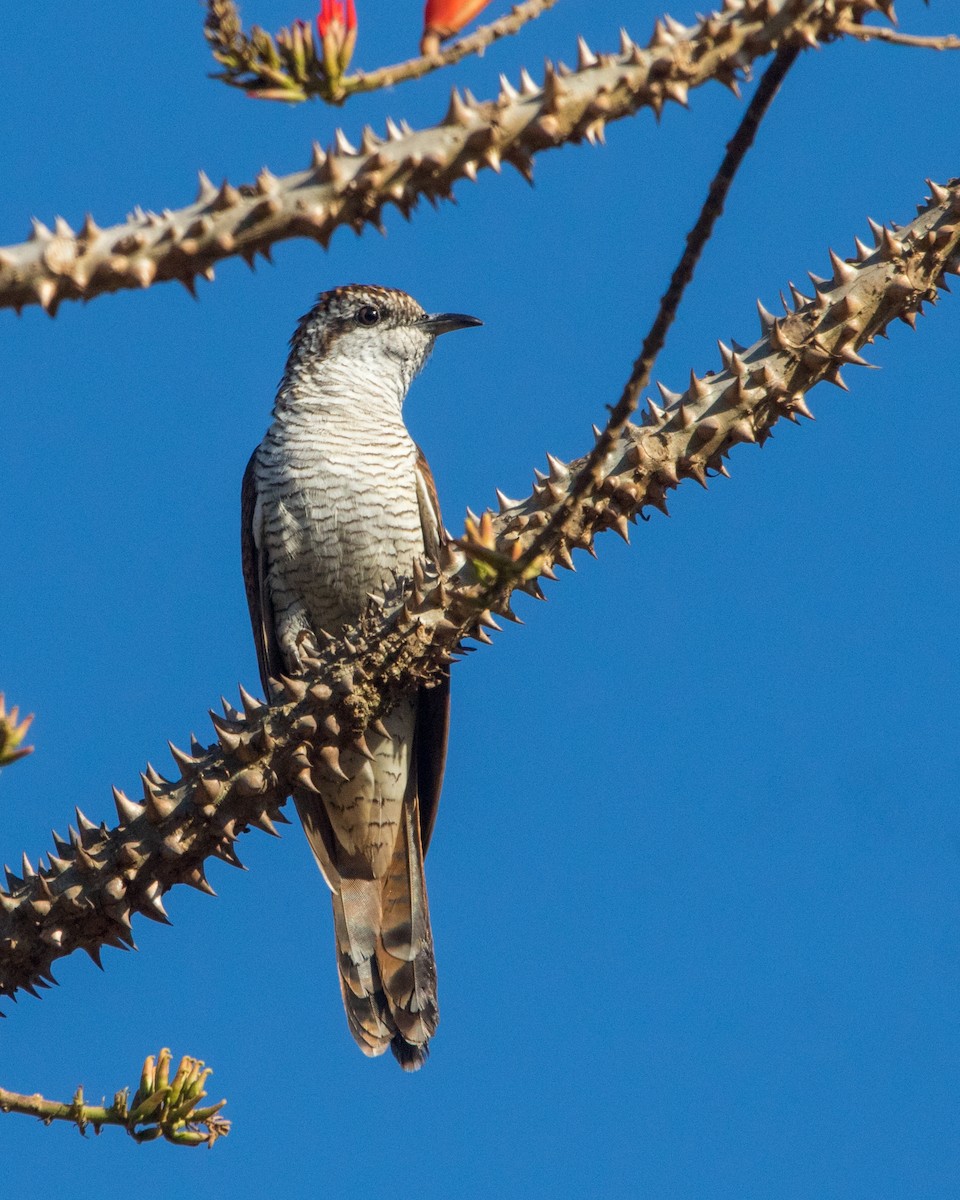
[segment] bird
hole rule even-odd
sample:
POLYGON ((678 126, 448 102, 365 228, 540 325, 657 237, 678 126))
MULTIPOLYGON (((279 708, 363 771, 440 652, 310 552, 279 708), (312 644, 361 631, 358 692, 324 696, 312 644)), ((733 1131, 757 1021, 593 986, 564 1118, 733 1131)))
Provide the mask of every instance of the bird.
MULTIPOLYGON (((401 406, 441 334, 483 324, 463 313, 429 314, 405 292, 380 286, 352 284, 321 293, 295 330, 267 432, 250 459, 242 483, 242 566, 261 679, 269 700, 272 680, 303 671, 304 635, 340 634, 363 614, 372 596, 411 575, 418 560, 436 559, 446 540, 435 484, 424 456, 405 427, 401 406)), ((366 737, 370 758, 348 748, 339 757, 345 779, 315 780, 320 794, 295 787, 293 796, 311 851, 330 889, 341 992, 350 1031, 365 1055, 378 1056, 389 1047, 404 1070, 417 1070, 425 1060, 438 1022, 436 970, 423 864, 435 822, 446 758, 450 688, 448 675, 401 698, 366 737)))

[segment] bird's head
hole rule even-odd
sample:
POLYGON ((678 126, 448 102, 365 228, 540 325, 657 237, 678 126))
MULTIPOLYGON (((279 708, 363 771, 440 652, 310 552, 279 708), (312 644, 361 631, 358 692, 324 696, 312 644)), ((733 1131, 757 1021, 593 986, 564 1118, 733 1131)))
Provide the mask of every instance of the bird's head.
POLYGON ((442 333, 483 324, 477 318, 459 313, 428 314, 410 295, 398 290, 369 285, 349 285, 320 294, 315 305, 301 319, 292 340, 281 393, 288 387, 306 397, 319 388, 327 402, 338 397, 394 397, 401 403, 411 383, 425 363, 437 337, 442 333))

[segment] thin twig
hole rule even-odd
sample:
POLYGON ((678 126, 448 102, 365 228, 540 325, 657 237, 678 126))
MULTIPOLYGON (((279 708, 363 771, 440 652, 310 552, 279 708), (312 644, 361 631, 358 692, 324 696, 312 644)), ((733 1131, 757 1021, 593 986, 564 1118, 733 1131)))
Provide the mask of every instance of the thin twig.
POLYGON ((876 40, 907 47, 940 50, 960 50, 960 38, 956 35, 923 36, 913 35, 889 28, 869 26, 851 22, 844 22, 840 31, 864 41, 876 40))
POLYGON ((419 78, 436 70, 452 65, 473 54, 482 55, 486 47, 503 38, 517 33, 522 26, 535 19, 555 5, 559 0, 527 0, 512 9, 510 14, 476 30, 473 34, 457 40, 437 54, 422 56, 368 73, 359 72, 354 76, 344 79, 343 83, 349 94, 367 92, 409 80, 419 78))
POLYGON ((539 557, 552 548, 565 525, 588 493, 596 487, 604 473, 604 464, 617 439, 637 407, 641 391, 647 386, 653 366, 674 320, 685 290, 692 279, 696 265, 718 219, 738 168, 753 143, 760 124, 776 95, 782 81, 799 53, 799 46, 788 46, 780 49, 764 74, 735 134, 728 144, 725 156, 713 180, 695 225, 687 235, 686 246, 659 305, 658 311, 618 402, 611 411, 609 419, 564 499, 542 531, 515 563, 514 570, 521 577, 534 568, 539 557))

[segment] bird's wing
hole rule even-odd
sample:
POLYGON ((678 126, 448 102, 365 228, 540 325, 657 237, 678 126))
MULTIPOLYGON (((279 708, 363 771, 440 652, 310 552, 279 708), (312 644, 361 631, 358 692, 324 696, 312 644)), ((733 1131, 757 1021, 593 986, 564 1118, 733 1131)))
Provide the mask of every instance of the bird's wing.
POLYGON ((271 676, 276 678, 285 670, 276 633, 273 609, 268 587, 266 556, 258 545, 254 526, 256 518, 257 494, 255 475, 256 450, 253 452, 244 474, 241 493, 241 553, 243 573, 251 622, 261 678, 267 701, 271 701, 269 682, 271 676))
MULTIPOLYGON (((450 716, 450 679, 448 671, 436 685, 419 689, 417 704, 415 757, 419 798, 419 812, 422 849, 426 853, 436 818, 445 766, 450 716)), ((418 498, 425 549, 428 556, 435 559, 448 536, 443 526, 436 486, 423 452, 418 446, 416 469, 418 498)))

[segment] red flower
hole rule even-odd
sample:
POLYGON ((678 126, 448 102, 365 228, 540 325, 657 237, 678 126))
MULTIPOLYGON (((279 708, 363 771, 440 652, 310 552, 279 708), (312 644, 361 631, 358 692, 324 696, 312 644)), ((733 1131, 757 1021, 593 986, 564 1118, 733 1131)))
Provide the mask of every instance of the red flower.
POLYGON ((341 77, 350 62, 356 41, 357 21, 354 0, 321 0, 321 7, 317 19, 317 27, 322 47, 324 64, 328 77, 333 79, 341 77))
POLYGON ((491 0, 426 0, 424 19, 424 28, 421 44, 421 52, 425 54, 435 53, 442 42, 463 29, 491 0))

